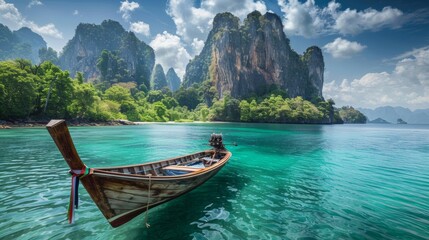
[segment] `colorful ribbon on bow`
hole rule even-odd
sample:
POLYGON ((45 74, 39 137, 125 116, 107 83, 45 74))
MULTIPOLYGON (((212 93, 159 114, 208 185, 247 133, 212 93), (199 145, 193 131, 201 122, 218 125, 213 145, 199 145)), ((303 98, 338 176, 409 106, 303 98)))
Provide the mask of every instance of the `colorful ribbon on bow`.
POLYGON ((79 179, 80 179, 86 176, 91 173, 92 173, 91 169, 85 166, 80 170, 70 170, 70 174, 72 175, 72 180, 70 196, 70 200, 69 204, 67 217, 70 224, 74 223, 75 214, 74 211, 75 208, 78 209, 78 197, 79 179))

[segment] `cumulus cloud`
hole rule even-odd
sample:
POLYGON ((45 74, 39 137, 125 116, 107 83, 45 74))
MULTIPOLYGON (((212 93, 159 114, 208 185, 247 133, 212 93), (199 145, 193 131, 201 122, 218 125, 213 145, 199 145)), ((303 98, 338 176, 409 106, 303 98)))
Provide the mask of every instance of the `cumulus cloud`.
POLYGON ((150 36, 150 28, 149 24, 147 24, 142 21, 137 21, 139 22, 134 22, 130 24, 130 30, 136 33, 141 34, 145 36, 150 36))
POLYGON ((366 30, 377 31, 386 28, 398 28, 403 24, 405 18, 403 12, 398 9, 390 7, 385 7, 380 11, 370 8, 361 11, 347 8, 342 12, 340 3, 333 1, 329 2, 327 7, 321 8, 315 4, 315 0, 308 0, 302 3, 297 0, 277 0, 281 10, 284 14, 283 20, 284 30, 287 34, 296 35, 307 37, 313 37, 324 34, 329 34, 338 33, 344 35, 353 34, 358 34, 366 30))
POLYGON ((196 52, 201 46, 200 42, 205 40, 212 26, 212 22, 215 15, 220 12, 224 12, 228 11, 242 19, 246 17, 248 13, 257 10, 264 13, 268 10, 262 1, 248 0, 237 0, 233 1, 225 0, 202 0, 199 8, 193 6, 193 1, 183 0, 169 0, 167 8, 167 13, 172 17, 177 29, 176 34, 182 38, 186 44, 191 44, 197 48, 193 51, 196 52))
POLYGON ((59 39, 63 39, 62 33, 57 29, 53 23, 46 24, 41 26, 32 21, 30 21, 23 17, 19 11, 14 5, 15 4, 8 3, 4 0, 0 0, 0 21, 6 25, 13 29, 17 29, 23 27, 28 27, 35 32, 45 37, 51 37, 59 39))
POLYGON ((42 5, 44 4, 39 0, 31 0, 27 7, 30 8, 33 6, 42 5))
POLYGON ((264 14, 267 10, 265 3, 261 1, 245 0, 237 0, 233 1, 227 0, 202 0, 201 3, 201 8, 213 14, 221 12, 230 12, 241 19, 244 19, 251 11, 257 10, 264 14))
POLYGON ((401 54, 391 59, 391 61, 398 61, 403 59, 412 57, 419 54, 421 52, 425 52, 423 51, 429 50, 429 46, 427 46, 420 48, 411 50, 401 54))
POLYGON ((186 65, 191 58, 190 54, 186 50, 183 43, 177 35, 173 35, 165 31, 161 34, 157 34, 155 38, 151 41, 149 45, 154 49, 156 57, 156 62, 162 65, 163 69, 167 70, 172 66, 180 78, 183 78, 184 72, 185 74, 186 65))
POLYGON ((131 13, 140 7, 139 3, 131 1, 131 3, 127 0, 121 2, 121 5, 118 12, 122 13, 122 18, 127 21, 130 25, 129 30, 134 32, 135 33, 140 34, 146 36, 150 36, 150 25, 142 21, 132 22, 129 21, 131 17, 131 13))
POLYGON ((14 5, 15 4, 7 3, 4 0, 0 0, 0 18, 2 19, 2 23, 3 21, 8 22, 14 24, 15 26, 20 24, 23 18, 21 14, 18 10, 14 5))
POLYGON ((135 33, 143 35, 147 37, 151 36, 150 35, 150 25, 142 21, 131 22, 130 20, 131 16, 131 13, 140 7, 139 3, 131 1, 125 0, 126 1, 122 1, 119 10, 120 13, 122 13, 122 18, 130 24, 129 30, 135 33))
POLYGON ((40 26, 31 21, 30 21, 26 23, 26 26, 33 30, 35 32, 45 36, 48 36, 56 38, 61 39, 63 38, 62 33, 56 28, 54 24, 50 23, 42 26, 40 26))
POLYGON ((193 55, 199 55, 202 50, 204 46, 204 41, 202 40, 197 39, 199 38, 194 38, 192 44, 191 44, 193 52, 193 55))
POLYGON ((356 42, 352 42, 342 38, 336 38, 333 42, 326 44, 323 48, 326 52, 330 53, 334 58, 348 58, 355 54, 360 52, 367 47, 356 42))
POLYGON ((294 35, 300 35, 306 37, 311 37, 316 35, 320 33, 325 30, 325 26, 326 22, 322 18, 322 13, 321 9, 316 6, 314 0, 309 0, 301 4, 298 0, 291 0, 287 2, 284 0, 279 0, 278 3, 282 11, 285 15, 283 20, 285 32, 294 35))
POLYGON ((390 72, 368 73, 358 79, 350 80, 345 79, 340 83, 333 81, 329 82, 324 85, 324 96, 328 98, 333 98, 338 106, 351 105, 358 107, 374 108, 387 105, 398 106, 398 105, 408 107, 412 109, 425 108, 429 107, 429 46, 421 49, 408 52, 405 58, 398 60, 394 70, 390 72))
POLYGON ((403 12, 397 9, 389 7, 386 7, 379 11, 369 8, 363 11, 359 11, 355 10, 347 9, 344 11, 339 13, 335 20, 334 28, 342 34, 357 34, 362 32, 366 30, 376 31, 383 28, 396 28, 400 27, 402 21, 399 21, 401 16, 403 15, 403 12))
POLYGON ((140 5, 136 2, 128 2, 128 0, 124 0, 126 1, 121 2, 121 5, 119 9, 119 12, 122 13, 122 18, 125 20, 129 20, 131 12, 140 7, 140 5))

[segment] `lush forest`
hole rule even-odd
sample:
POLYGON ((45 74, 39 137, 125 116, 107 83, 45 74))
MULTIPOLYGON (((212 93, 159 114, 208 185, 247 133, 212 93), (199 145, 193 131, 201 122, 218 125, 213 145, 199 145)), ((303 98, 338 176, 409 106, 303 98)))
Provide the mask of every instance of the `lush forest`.
POLYGON ((345 123, 366 123, 368 120, 366 116, 359 111, 350 106, 343 106, 338 110, 340 117, 343 121, 345 123))
POLYGON ((60 118, 89 121, 105 121, 117 119, 127 119, 131 121, 229 121, 262 122, 311 123, 330 123, 330 119, 334 118, 337 122, 341 122, 338 111, 334 113, 333 100, 325 101, 321 100, 312 103, 300 97, 286 99, 285 94, 275 89, 268 95, 242 100, 235 99, 227 95, 221 99, 217 99, 214 87, 207 81, 200 84, 195 84, 188 88, 182 88, 172 93, 167 86, 158 90, 150 90, 143 84, 139 86, 133 82, 119 82, 112 84, 106 81, 91 83, 86 83, 82 73, 77 73, 75 78, 71 77, 68 71, 63 71, 51 62, 46 61, 38 65, 33 65, 30 61, 22 59, 0 62, 0 114, 0 120, 39 120, 55 118, 60 118))

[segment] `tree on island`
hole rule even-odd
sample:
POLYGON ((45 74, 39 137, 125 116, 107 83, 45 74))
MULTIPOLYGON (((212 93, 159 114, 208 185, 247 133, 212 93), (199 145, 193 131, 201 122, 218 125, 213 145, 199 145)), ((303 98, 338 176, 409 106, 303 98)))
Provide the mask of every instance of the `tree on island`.
POLYGON ((357 110, 350 106, 343 106, 343 107, 339 109, 339 114, 344 123, 366 123, 367 121, 367 117, 363 114, 357 110))
POLYGON ((49 61, 56 65, 58 65, 59 61, 58 58, 58 54, 55 50, 50 47, 48 48, 43 48, 39 49, 38 53, 39 55, 40 62, 42 63, 46 61, 49 61))
POLYGON ((400 118, 397 119, 397 124, 407 124, 407 122, 400 118))

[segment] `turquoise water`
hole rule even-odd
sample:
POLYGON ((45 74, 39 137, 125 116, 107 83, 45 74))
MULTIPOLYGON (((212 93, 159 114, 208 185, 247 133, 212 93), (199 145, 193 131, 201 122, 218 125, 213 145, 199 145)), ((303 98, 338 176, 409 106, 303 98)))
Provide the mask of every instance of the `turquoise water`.
POLYGON ((197 189, 179 198, 151 210, 149 214, 150 229, 144 227, 144 214, 117 229, 111 228, 90 198, 83 187, 80 188, 80 205, 76 213, 77 222, 70 226, 66 220, 70 181, 67 166, 45 129, 40 128, 1 130, 0 138, 0 239, 227 239, 429 239, 429 126, 395 125, 286 125, 264 124, 229 124, 154 124, 135 126, 107 127, 82 127, 70 129, 80 156, 88 166, 95 167, 130 164, 181 155, 207 148, 204 144, 212 132, 222 132, 226 142, 237 142, 237 147, 229 147, 234 154, 229 163, 213 178, 197 189))

